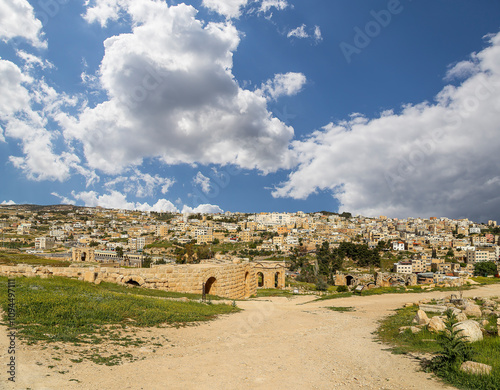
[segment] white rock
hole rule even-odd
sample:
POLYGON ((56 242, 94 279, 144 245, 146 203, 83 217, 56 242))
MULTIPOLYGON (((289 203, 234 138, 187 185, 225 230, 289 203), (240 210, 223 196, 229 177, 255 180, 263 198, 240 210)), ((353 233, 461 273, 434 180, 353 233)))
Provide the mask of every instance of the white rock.
POLYGON ((479 341, 483 339, 483 334, 480 327, 479 323, 473 320, 468 320, 455 324, 454 328, 459 331, 459 335, 464 336, 464 341, 472 342, 479 341))
POLYGON ((416 315, 413 320, 413 323, 416 323, 420 325, 425 325, 429 323, 430 321, 428 317, 424 311, 419 309, 416 315))
POLYGON ((460 370, 467 373, 479 375, 487 375, 491 374, 492 366, 480 363, 469 361, 462 363, 460 370))
POLYGON ((465 306, 465 310, 463 311, 467 316, 480 317, 481 317, 482 314, 481 309, 478 305, 474 304, 468 304, 465 306))
POLYGON ((442 331, 446 329, 446 326, 442 318, 438 316, 434 316, 436 317, 431 318, 429 324, 427 325, 429 331, 436 333, 440 331, 442 331))

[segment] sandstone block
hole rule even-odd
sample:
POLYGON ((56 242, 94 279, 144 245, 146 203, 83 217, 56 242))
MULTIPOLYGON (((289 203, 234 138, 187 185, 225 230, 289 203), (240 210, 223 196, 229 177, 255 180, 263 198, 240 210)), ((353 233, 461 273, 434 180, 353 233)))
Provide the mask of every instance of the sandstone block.
POLYGON ((462 322, 467 320, 468 318, 466 314, 462 312, 459 312, 461 313, 456 314, 456 318, 458 322, 462 322))
POLYGON ((471 374, 480 375, 487 375, 491 374, 492 366, 480 363, 469 361, 462 363, 460 370, 467 373, 471 374))
POLYGON ((428 324, 430 320, 429 319, 425 312, 422 310, 418 310, 418 311, 416 315, 413 320, 413 324, 414 323, 421 325, 425 325, 428 324))
POLYGON ((436 316, 432 318, 431 318, 429 323, 428 326, 428 330, 435 333, 442 331, 446 329, 446 326, 442 318, 437 316, 436 316))
POLYGON ((459 335, 464 336, 464 340, 468 342, 472 342, 479 341, 483 339, 483 334, 480 327, 479 323, 473 320, 469 320, 460 322, 455 325, 454 328, 459 331, 459 335))
POLYGON ((481 317, 482 315, 481 309, 478 305, 474 304, 468 304, 464 307, 466 308, 462 311, 468 316, 477 317, 481 317))
POLYGON ((444 313, 448 308, 448 307, 440 305, 435 305, 421 304, 419 307, 419 309, 425 311, 423 312, 436 313, 444 313))

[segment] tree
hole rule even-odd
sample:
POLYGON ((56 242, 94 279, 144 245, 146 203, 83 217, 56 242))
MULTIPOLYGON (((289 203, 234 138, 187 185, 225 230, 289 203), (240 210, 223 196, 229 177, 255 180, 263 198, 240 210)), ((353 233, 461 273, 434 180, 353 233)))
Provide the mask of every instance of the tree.
POLYGON ((488 262, 480 262, 475 264, 474 269, 474 274, 477 275, 482 276, 495 275, 498 273, 497 268, 497 266, 495 262, 490 261, 488 262))
POLYGON ((96 241, 92 240, 89 244, 89 247, 97 247, 99 245, 96 241))
POLYGON ((142 260, 142 268, 151 268, 152 260, 151 256, 150 255, 146 255, 142 260))
POLYGON ((117 255, 119 258, 123 257, 123 248, 121 246, 117 246, 115 249, 115 251, 117 255))

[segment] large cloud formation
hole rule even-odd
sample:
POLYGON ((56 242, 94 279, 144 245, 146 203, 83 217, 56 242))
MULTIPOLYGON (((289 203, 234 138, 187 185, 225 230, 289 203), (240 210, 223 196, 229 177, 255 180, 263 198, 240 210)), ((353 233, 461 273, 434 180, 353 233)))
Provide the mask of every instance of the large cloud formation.
MULTIPOLYGON (((100 82, 109 99, 84 110, 74 125, 67 129, 65 135, 81 142, 89 165, 111 174, 121 173, 126 167, 141 164, 144 158, 158 158, 166 164, 193 163, 210 164, 235 164, 243 168, 260 170, 265 173, 292 166, 288 146, 293 134, 293 129, 271 115, 267 108, 267 100, 257 91, 241 89, 232 74, 232 56, 240 41, 238 30, 230 23, 204 23, 196 19, 197 10, 184 4, 169 7, 165 2, 141 1, 119 2, 114 14, 127 11, 133 22, 132 32, 112 37, 105 41, 105 54, 100 67, 100 82)), ((115 17, 108 6, 101 14, 93 7, 87 14, 87 20, 103 23, 115 17)))
POLYGON ((341 202, 341 209, 364 215, 417 216, 442 216, 461 217, 467 215, 480 220, 485 220, 498 213, 500 206, 500 162, 498 158, 500 121, 500 34, 488 37, 490 45, 480 53, 472 55, 467 63, 461 62, 448 71, 447 79, 459 76, 468 77, 457 86, 448 85, 437 95, 436 102, 405 106, 400 113, 384 112, 379 118, 369 119, 354 113, 349 120, 329 124, 306 139, 292 142, 293 149, 299 162, 298 167, 289 175, 288 180, 274 190, 273 196, 303 199, 318 191, 329 190, 341 202))
POLYGON ((35 18, 33 8, 27 0, 5 0, 0 3, 0 40, 7 41, 17 37, 21 37, 27 40, 32 45, 39 48, 47 47, 47 43, 43 41, 41 32, 42 24, 39 20, 35 18))

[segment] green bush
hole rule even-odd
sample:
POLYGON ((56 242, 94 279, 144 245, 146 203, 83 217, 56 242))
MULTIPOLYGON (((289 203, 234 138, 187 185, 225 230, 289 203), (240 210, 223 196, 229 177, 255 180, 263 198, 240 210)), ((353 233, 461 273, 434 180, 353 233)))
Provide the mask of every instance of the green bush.
POLYGON ((348 290, 350 289, 346 286, 338 286, 337 288, 337 292, 341 293, 346 292, 350 291, 348 290))
POLYGON ((441 349, 440 354, 432 359, 431 366, 432 370, 441 375, 446 374, 447 372, 457 370, 459 365, 463 362, 472 359, 473 351, 470 344, 465 340, 465 336, 459 335, 460 331, 455 329, 454 326, 457 322, 456 317, 451 310, 447 310, 445 323, 446 329, 440 332, 437 338, 437 342, 441 349))

